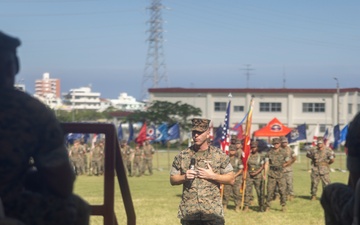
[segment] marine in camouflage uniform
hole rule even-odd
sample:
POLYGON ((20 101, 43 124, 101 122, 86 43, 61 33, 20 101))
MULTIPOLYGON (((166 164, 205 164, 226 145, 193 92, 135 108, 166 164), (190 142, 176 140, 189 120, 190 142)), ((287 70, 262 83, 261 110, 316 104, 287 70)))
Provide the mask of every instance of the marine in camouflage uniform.
POLYGON ((284 175, 286 182, 286 188, 287 200, 291 201, 294 197, 293 184, 293 171, 292 164, 296 161, 297 157, 297 156, 293 150, 289 145, 288 147, 288 139, 285 137, 281 137, 281 148, 285 149, 286 152, 288 157, 290 160, 286 167, 284 167, 284 175))
POLYGON ((223 200, 223 207, 225 211, 226 209, 229 201, 231 197, 232 197, 235 203, 235 208, 236 212, 239 212, 240 210, 241 205, 242 197, 240 190, 242 183, 242 176, 243 167, 241 159, 240 160, 238 156, 237 158, 236 150, 237 150, 235 145, 230 145, 229 148, 229 154, 230 162, 233 168, 233 171, 235 175, 235 181, 234 185, 224 185, 223 200))
POLYGON ((97 142, 94 147, 91 151, 91 167, 92 175, 101 175, 102 173, 102 164, 104 156, 104 148, 101 146, 99 142, 97 142))
POLYGON ((143 153, 142 149, 137 145, 135 148, 134 154, 133 165, 133 174, 131 175, 135 176, 135 175, 139 177, 140 176, 142 175, 142 167, 143 153))
POLYGON ((14 80, 19 68, 16 49, 20 44, 20 40, 8 36, 0 31, 0 106, 1 110, 0 117, 0 153, 0 197, 4 207, 5 216, 16 219, 27 225, 82 225, 89 224, 89 215, 90 207, 80 198, 72 193, 75 175, 70 163, 67 150, 64 144, 64 135, 60 125, 52 111, 41 102, 27 94, 14 88, 14 80))
POLYGON ((333 151, 329 148, 324 145, 323 138, 319 137, 317 141, 317 147, 312 149, 307 152, 306 156, 311 159, 311 200, 316 200, 316 197, 318 185, 320 181, 321 180, 323 188, 329 184, 331 183, 330 177, 329 172, 330 174, 330 169, 329 165, 333 163, 335 158, 335 155, 333 151))
POLYGON ((80 140, 78 139, 76 140, 74 140, 74 142, 73 146, 70 147, 69 155, 71 160, 71 162, 75 171, 76 175, 81 175, 85 173, 84 166, 84 159, 85 151, 84 147, 80 144, 80 140))
POLYGON ((124 152, 125 164, 127 171, 128 175, 131 176, 133 175, 133 166, 134 150, 129 146, 128 146, 126 141, 124 140, 121 144, 121 149, 125 149, 121 151, 123 151, 124 152))
POLYGON ((250 206, 250 202, 253 200, 252 197, 253 187, 254 187, 257 195, 259 208, 259 211, 263 211, 265 208, 264 203, 263 205, 265 196, 263 195, 264 193, 265 184, 264 179, 264 174, 263 174, 265 162, 264 158, 258 151, 257 147, 257 143, 256 141, 252 141, 250 146, 251 148, 251 153, 249 156, 247 164, 248 167, 247 171, 246 180, 246 188, 245 192, 244 207, 245 205, 244 211, 248 211, 248 207, 250 206))
POLYGON ((153 173, 152 168, 153 166, 152 161, 154 152, 155 154, 155 149, 153 147, 149 142, 147 139, 144 143, 143 147, 142 145, 142 150, 144 154, 143 162, 143 166, 142 173, 144 174, 146 170, 147 168, 148 170, 150 175, 154 174, 153 173))
POLYGON ((220 193, 220 184, 234 184, 234 175, 232 166, 231 166, 229 157, 219 149, 213 146, 209 145, 208 140, 210 134, 209 129, 210 119, 193 118, 192 121, 192 137, 194 141, 193 145, 179 153, 174 159, 170 173, 170 183, 173 185, 183 185, 183 189, 182 198, 179 207, 178 216, 181 220, 182 225, 202 224, 205 225, 221 225, 225 224, 222 203, 220 193), (188 169, 193 158, 194 160, 194 169, 188 169))
POLYGON ((285 149, 280 148, 280 138, 274 138, 271 143, 275 146, 265 155, 265 159, 266 167, 265 165, 266 172, 268 176, 267 191, 267 196, 266 207, 265 211, 268 211, 270 207, 270 203, 273 198, 276 186, 278 185, 279 189, 280 197, 280 203, 282 207, 282 211, 286 211, 286 183, 285 179, 283 175, 283 168, 289 164, 290 160, 286 153, 285 149))

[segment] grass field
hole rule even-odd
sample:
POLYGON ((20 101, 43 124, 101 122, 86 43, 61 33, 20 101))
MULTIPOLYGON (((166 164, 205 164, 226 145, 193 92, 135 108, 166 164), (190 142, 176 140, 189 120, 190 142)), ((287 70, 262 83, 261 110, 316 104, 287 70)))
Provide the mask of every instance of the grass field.
MULTIPOLYGON (((156 153, 153 160, 154 172, 152 176, 145 175, 141 177, 128 177, 133 203, 135 208, 137 225, 159 225, 180 224, 177 218, 177 211, 181 196, 182 186, 171 186, 169 182, 169 167, 177 151, 163 152, 156 153)), ((270 212, 264 213, 253 211, 256 207, 249 207, 253 209, 246 213, 242 212, 238 213, 234 212, 234 205, 232 201, 225 214, 225 220, 228 225, 238 224, 255 225, 275 225, 279 224, 296 225, 324 225, 323 212, 319 201, 310 201, 310 183, 309 162, 303 154, 300 154, 300 160, 294 164, 294 191, 296 196, 294 200, 287 203, 287 213, 281 212, 279 202, 272 202, 272 206, 270 212)), ((103 177, 91 176, 79 176, 76 181, 75 192, 81 196, 91 204, 99 204, 103 202, 103 177)), ((127 224, 126 216, 118 184, 116 184, 115 213, 119 224, 127 224)), ((330 174, 332 182, 336 182, 347 183, 348 172, 340 172, 336 170, 330 174)), ((338 155, 335 162, 331 167, 332 169, 345 168, 345 156, 338 155)), ((102 217, 96 216, 91 216, 91 225, 102 225, 103 221, 102 217)), ((318 194, 319 198, 322 189, 320 183, 318 194)))

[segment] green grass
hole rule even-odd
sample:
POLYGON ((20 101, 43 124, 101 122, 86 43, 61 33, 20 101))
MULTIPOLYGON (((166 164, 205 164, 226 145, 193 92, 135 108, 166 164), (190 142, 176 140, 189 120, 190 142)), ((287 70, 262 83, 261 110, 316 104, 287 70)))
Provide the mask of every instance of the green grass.
MULTIPOLYGON (((137 225, 159 225, 180 224, 177 218, 177 212, 182 190, 182 186, 171 186, 169 182, 169 167, 177 151, 170 152, 161 152, 156 154, 153 159, 154 173, 152 176, 130 177, 128 179, 136 215, 137 225)), ((250 207, 251 210, 247 213, 241 212, 237 214, 234 210, 234 205, 231 201, 225 214, 225 218, 226 224, 239 224, 256 225, 260 224, 265 225, 283 224, 294 225, 324 225, 323 212, 319 201, 310 201, 310 182, 309 163, 305 156, 301 154, 299 162, 294 164, 294 191, 296 196, 294 200, 287 203, 287 213, 280 212, 280 202, 272 202, 272 206, 270 212, 264 213, 253 211, 256 207, 250 207)), ((76 181, 75 192, 81 196, 91 204, 99 204, 103 202, 103 177, 89 176, 79 176, 76 181)), ((119 224, 127 224, 126 216, 118 184, 116 184, 115 191, 115 213, 119 224)), ((348 172, 339 172, 337 171, 330 174, 331 182, 336 182, 347 183, 348 172)), ((345 156, 338 156, 332 168, 345 168, 345 156)), ((91 225, 102 225, 103 221, 102 217, 96 216, 91 216, 91 225)), ((318 189, 318 198, 321 194, 321 183, 318 189)))

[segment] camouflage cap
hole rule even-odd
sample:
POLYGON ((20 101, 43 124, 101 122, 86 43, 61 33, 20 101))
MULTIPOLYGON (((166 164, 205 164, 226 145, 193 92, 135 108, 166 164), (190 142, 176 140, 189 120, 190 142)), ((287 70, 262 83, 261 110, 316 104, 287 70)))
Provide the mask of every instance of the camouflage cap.
POLYGON ((210 120, 202 118, 194 118, 190 121, 192 121, 192 129, 190 130, 194 131, 205 132, 207 129, 208 131, 210 120))
POLYGON ((235 143, 238 144, 242 144, 242 140, 238 139, 236 139, 235 143))
POLYGON ((317 140, 317 144, 324 143, 323 137, 318 137, 317 140))
POLYGON ((236 140, 237 139, 237 135, 232 134, 230 139, 232 140, 236 140))
POLYGON ((125 140, 121 140, 120 144, 123 145, 124 145, 128 142, 125 140))
POLYGON ((236 146, 232 144, 232 145, 229 146, 229 151, 236 151, 236 146))
POLYGON ((18 46, 20 46, 21 43, 19 39, 17 38, 12 37, 0 31, 0 51, 15 51, 18 46))
POLYGON ((280 138, 273 138, 272 140, 272 144, 274 144, 278 143, 279 145, 280 141, 280 138))
POLYGON ((285 137, 281 137, 280 139, 281 143, 288 143, 288 139, 285 137))
POLYGON ((257 141, 252 141, 250 145, 251 149, 253 147, 257 147, 257 141))

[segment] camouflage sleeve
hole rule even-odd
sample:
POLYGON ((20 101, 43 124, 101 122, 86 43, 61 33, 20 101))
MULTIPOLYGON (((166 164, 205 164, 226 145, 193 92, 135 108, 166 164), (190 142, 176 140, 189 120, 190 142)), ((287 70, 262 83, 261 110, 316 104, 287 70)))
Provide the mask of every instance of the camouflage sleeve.
POLYGON ((221 159, 220 172, 221 174, 225 174, 233 171, 233 168, 230 162, 230 158, 224 153, 220 153, 221 155, 221 159))
POLYGON ((333 150, 329 149, 328 159, 329 158, 330 159, 334 159, 335 158, 335 154, 333 150))
POLYGON ((172 167, 170 171, 170 175, 176 175, 181 174, 181 168, 180 155, 177 155, 177 157, 176 155, 172 164, 172 167))
POLYGON ((267 162, 269 161, 269 153, 267 152, 264 156, 264 161, 267 162))

